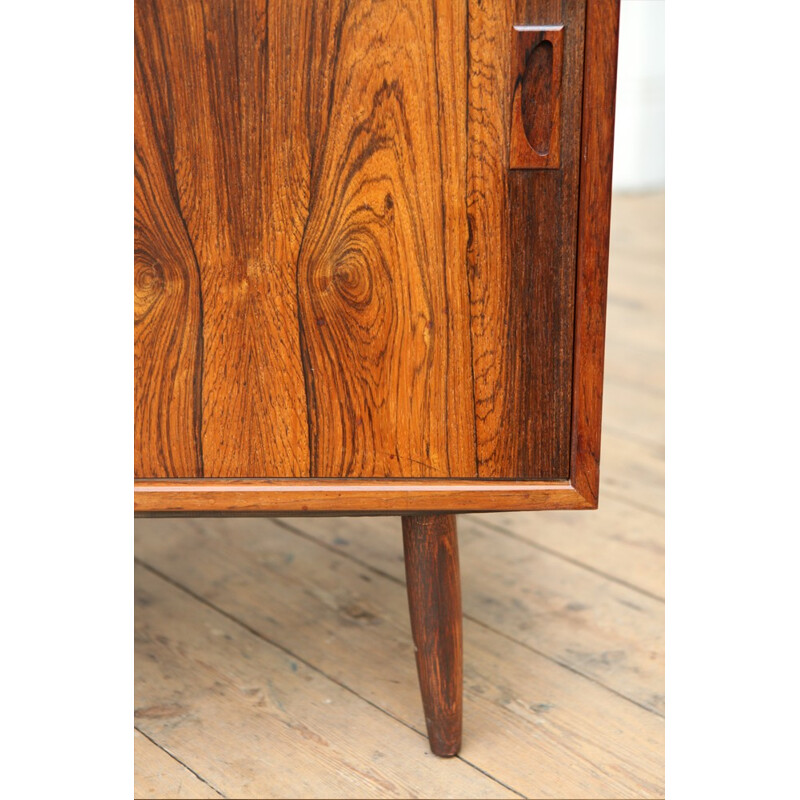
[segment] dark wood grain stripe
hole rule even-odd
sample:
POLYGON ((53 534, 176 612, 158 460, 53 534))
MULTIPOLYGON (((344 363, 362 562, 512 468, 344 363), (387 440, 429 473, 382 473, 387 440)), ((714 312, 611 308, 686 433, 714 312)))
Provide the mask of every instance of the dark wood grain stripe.
POLYGON ((203 360, 202 305, 199 270, 193 246, 182 215, 174 173, 175 151, 169 87, 164 82, 165 65, 157 14, 136 14, 136 38, 150 43, 147 52, 136 50, 135 71, 136 80, 134 174, 136 199, 134 268, 135 294, 135 476, 140 477, 203 476, 201 385, 203 360))
MULTIPOLYGON (((171 165, 181 211, 199 266, 203 316, 203 346, 194 353, 197 368, 202 369, 202 421, 203 473, 207 476, 304 475, 308 470, 308 437, 298 331, 295 269, 302 216, 307 198, 308 156, 302 135, 302 104, 283 102, 300 79, 287 44, 297 12, 279 15, 270 37, 265 4, 242 0, 234 2, 154 2, 138 1, 137 17, 150 27, 141 38, 140 59, 153 61, 154 42, 162 42, 163 60, 152 65, 154 80, 170 99, 160 115, 171 120, 174 160, 171 165)), ((176 262, 180 280, 187 280, 192 261, 181 254, 176 262)), ((160 336, 174 337, 176 325, 160 325, 160 336)), ((197 474, 175 467, 170 476, 197 474)), ((139 85, 137 91, 150 96, 151 86, 139 85)), ((150 362, 157 357, 150 345, 150 362)))
POLYGON ((325 3, 331 39, 322 52, 335 57, 308 71, 310 80, 329 87, 310 110, 308 128, 320 132, 314 152, 309 210, 297 272, 310 426, 311 475, 323 477, 472 476, 475 472, 473 407, 465 257, 466 239, 463 161, 465 154, 465 6, 456 3, 355 1, 345 4, 325 3))

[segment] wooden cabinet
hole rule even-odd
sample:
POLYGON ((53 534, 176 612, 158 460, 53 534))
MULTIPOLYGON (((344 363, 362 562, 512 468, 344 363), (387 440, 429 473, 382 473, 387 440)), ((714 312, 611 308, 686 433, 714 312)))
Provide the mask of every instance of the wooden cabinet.
MULTIPOLYGON (((597 504, 603 348, 618 0, 208 0, 136 0, 135 507, 140 514, 426 514, 497 509, 592 508, 597 504)), ((419 529, 456 544, 454 528, 440 517, 417 516, 407 521, 407 556, 419 529)), ((438 569, 427 555, 414 569, 438 569)))

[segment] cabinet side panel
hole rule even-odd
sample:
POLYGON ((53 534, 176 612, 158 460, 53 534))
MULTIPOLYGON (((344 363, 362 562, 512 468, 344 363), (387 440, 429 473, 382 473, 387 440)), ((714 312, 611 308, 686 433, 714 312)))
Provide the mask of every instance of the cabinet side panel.
POLYGON ((338 11, 330 20, 331 40, 326 50, 332 57, 325 70, 312 70, 310 78, 326 88, 309 108, 309 129, 320 132, 313 150, 308 217, 298 263, 303 354, 310 424, 311 474, 317 477, 468 477, 476 474, 466 252, 466 5, 462 2, 352 0, 319 4, 338 11))
POLYGON ((595 507, 598 499, 605 330, 612 178, 614 123, 620 0, 590 0, 587 20, 585 97, 582 125, 583 129, 579 250, 580 266, 576 291, 577 315, 575 341, 575 390, 574 394, 571 478, 576 489, 595 507))
POLYGON ((488 478, 563 479, 569 476, 572 357, 585 0, 518 0, 516 4, 500 0, 470 0, 470 19, 468 206, 471 233, 468 257, 471 295, 479 476, 488 478), (565 25, 561 109, 561 166, 557 169, 508 170, 511 100, 510 55, 512 25, 565 25))
POLYGON ((198 266, 180 207, 174 172, 174 134, 164 79, 166 69, 163 52, 158 45, 159 34, 156 16, 150 13, 136 14, 134 181, 135 179, 134 326, 135 368, 135 477, 199 477, 203 475, 203 458, 201 442, 202 307, 198 266), (153 45, 145 49, 139 46, 143 40, 153 45))

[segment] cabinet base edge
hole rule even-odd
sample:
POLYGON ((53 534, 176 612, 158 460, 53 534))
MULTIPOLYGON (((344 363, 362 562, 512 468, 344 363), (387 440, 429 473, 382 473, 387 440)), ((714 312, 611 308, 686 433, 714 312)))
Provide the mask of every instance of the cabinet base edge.
POLYGON ((243 479, 139 479, 134 482, 134 510, 137 516, 183 515, 188 516, 221 515, 264 516, 315 515, 392 515, 412 513, 473 513, 478 512, 597 508, 596 495, 584 495, 568 481, 542 482, 468 480, 391 480, 281 479, 265 480, 243 479))

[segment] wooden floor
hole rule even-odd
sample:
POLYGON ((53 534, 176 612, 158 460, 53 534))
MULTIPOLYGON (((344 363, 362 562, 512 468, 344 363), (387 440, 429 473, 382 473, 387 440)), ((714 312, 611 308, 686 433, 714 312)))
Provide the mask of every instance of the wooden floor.
POLYGON ((600 506, 597 512, 551 512, 462 516, 459 525, 464 615, 464 742, 460 757, 442 761, 428 752, 409 627, 399 520, 390 517, 277 520, 141 520, 136 523, 137 583, 135 754, 137 797, 464 798, 638 798, 663 796, 664 452, 663 195, 614 197, 600 506))

